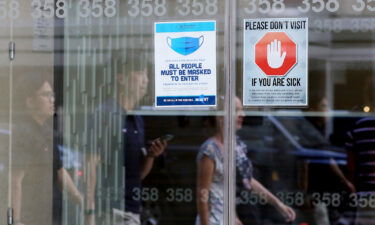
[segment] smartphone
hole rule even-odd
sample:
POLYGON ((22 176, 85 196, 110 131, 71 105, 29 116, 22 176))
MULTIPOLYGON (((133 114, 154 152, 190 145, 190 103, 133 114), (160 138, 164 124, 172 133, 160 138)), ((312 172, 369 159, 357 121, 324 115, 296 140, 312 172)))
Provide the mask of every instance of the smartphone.
POLYGON ((171 141, 174 137, 174 135, 170 134, 166 134, 162 136, 161 135, 160 140, 171 141))

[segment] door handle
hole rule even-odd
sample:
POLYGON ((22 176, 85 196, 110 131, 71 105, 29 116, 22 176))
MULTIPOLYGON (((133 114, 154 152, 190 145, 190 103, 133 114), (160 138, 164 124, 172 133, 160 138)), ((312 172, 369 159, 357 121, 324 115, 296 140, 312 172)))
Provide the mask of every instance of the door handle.
POLYGON ((15 57, 15 50, 16 46, 15 42, 11 42, 13 41, 9 42, 9 57, 10 61, 13 61, 15 57))
POLYGON ((13 208, 8 208, 7 213, 7 225, 12 225, 14 221, 13 220, 13 208))

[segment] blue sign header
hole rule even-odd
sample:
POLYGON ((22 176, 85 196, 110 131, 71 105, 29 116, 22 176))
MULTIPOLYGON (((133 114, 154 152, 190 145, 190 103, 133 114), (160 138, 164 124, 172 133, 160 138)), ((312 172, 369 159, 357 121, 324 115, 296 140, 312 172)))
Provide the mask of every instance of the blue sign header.
POLYGON ((176 32, 188 32, 211 31, 215 31, 215 22, 188 22, 186 23, 160 23, 156 24, 156 33, 176 32))

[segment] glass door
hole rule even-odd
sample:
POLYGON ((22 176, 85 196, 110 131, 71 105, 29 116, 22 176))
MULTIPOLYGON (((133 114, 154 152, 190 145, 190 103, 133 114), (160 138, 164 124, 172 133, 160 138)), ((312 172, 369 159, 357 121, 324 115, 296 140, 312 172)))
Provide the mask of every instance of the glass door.
POLYGON ((11 80, 8 49, 11 35, 10 20, 5 9, 9 5, 9 1, 1 1, 0 6, 2 10, 0 15, 3 22, 1 26, 1 36, 0 45, 1 51, 0 55, 1 73, 1 99, 0 103, 1 113, 0 121, 1 125, 1 131, 0 170, 1 183, 0 186, 1 190, 0 199, 0 217, 5 219, 7 214, 7 210, 10 205, 10 199, 8 193, 10 182, 9 178, 11 174, 11 170, 9 169, 10 163, 11 148, 9 144, 11 139, 10 134, 11 125, 9 121, 11 113, 10 109, 11 101, 11 80))
MULTIPOLYGON (((9 207, 13 213, 8 213, 9 224, 53 224, 54 203, 59 184, 57 177, 62 177, 62 170, 58 171, 57 154, 53 145, 54 141, 53 122, 55 115, 54 104, 55 100, 54 89, 54 43, 55 13, 53 1, 13 1, 4 1, 4 10, 9 20, 6 24, 10 26, 9 51, 12 58, 6 57, 10 69, 8 85, 4 81, 11 100, 7 106, 10 113, 8 121, 11 125, 9 130, 10 140, 9 150, 10 170, 10 178, 11 184, 8 190, 9 207)), ((2 104, 8 102, 4 100, 2 104)))
POLYGON ((374 212, 373 112, 374 108, 373 36, 375 21, 373 17, 374 6, 371 1, 317 0, 242 0, 234 1, 202 0, 0 0, 0 78, 0 178, 0 218, 8 218, 9 224, 28 225, 50 224, 59 225, 84 224, 88 225, 123 224, 165 225, 174 224, 294 224, 303 225, 372 224, 374 212))
POLYGON ((236 161, 237 173, 237 198, 236 211, 238 218, 245 224, 286 224, 293 219, 293 224, 373 224, 373 208, 370 204, 373 198, 372 169, 373 162, 371 148, 372 144, 373 96, 373 4, 365 1, 341 1, 337 0, 321 1, 243 0, 237 2, 234 29, 236 33, 236 94, 244 106, 243 115, 238 115, 237 119, 242 125, 237 134, 242 144, 246 145, 246 153, 252 164, 252 180, 244 176, 244 171, 236 161))

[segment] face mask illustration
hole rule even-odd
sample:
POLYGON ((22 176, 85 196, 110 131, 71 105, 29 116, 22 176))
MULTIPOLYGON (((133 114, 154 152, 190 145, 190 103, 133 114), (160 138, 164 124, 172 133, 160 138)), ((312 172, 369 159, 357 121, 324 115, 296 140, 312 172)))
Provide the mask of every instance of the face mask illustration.
POLYGON ((190 37, 186 37, 174 38, 167 37, 167 43, 171 49, 178 53, 178 54, 185 55, 185 56, 193 53, 199 49, 202 45, 204 41, 204 36, 200 36, 199 38, 190 37))

